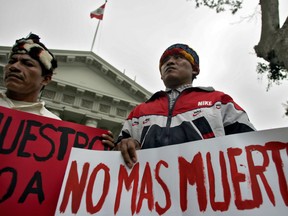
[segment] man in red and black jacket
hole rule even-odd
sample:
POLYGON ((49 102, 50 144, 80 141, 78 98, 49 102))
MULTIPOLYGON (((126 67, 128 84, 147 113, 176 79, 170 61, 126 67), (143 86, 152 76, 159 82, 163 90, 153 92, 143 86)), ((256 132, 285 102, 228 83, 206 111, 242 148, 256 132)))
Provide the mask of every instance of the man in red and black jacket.
POLYGON ((137 106, 129 115, 125 122, 119 137, 116 143, 115 150, 120 150, 127 165, 130 169, 137 160, 136 149, 142 149, 153 148, 204 139, 251 131, 255 130, 254 126, 250 122, 246 113, 230 96, 220 91, 216 91, 211 87, 192 87, 192 82, 200 72, 199 67, 199 58, 196 52, 186 44, 174 44, 166 49, 161 57, 159 66, 162 79, 166 87, 166 91, 158 91, 147 101, 137 106))

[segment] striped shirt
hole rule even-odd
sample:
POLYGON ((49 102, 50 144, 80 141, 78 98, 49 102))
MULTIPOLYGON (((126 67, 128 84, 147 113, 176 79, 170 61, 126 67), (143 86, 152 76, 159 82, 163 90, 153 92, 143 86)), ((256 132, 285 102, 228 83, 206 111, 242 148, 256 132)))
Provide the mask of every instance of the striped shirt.
POLYGON ((165 92, 166 91, 168 93, 169 97, 169 101, 170 101, 169 105, 170 109, 172 108, 176 100, 176 99, 182 91, 188 88, 192 87, 192 84, 185 84, 175 89, 166 88, 165 92))

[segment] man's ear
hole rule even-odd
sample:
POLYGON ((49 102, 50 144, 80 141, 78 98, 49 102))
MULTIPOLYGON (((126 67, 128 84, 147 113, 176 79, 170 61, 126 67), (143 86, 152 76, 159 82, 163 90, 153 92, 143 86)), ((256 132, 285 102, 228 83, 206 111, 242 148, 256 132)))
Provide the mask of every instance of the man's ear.
POLYGON ((192 69, 192 83, 195 78, 196 80, 196 78, 199 73, 199 71, 194 71, 196 70, 192 69))
POLYGON ((200 72, 198 71, 192 70, 192 75, 196 77, 200 72))
POLYGON ((194 80, 200 72, 198 71, 192 70, 192 76, 194 80))
POLYGON ((160 77, 162 81, 163 79, 162 73, 160 68, 160 77))
POLYGON ((45 86, 50 83, 52 79, 52 75, 45 75, 43 78, 42 84, 45 86))

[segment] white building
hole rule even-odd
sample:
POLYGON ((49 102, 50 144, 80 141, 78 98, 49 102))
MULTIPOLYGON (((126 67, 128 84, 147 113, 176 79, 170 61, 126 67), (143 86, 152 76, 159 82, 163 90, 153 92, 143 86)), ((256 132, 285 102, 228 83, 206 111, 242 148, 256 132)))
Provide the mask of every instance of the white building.
MULTIPOLYGON (((89 51, 50 50, 56 57, 58 61, 58 66, 50 84, 46 86, 41 95, 41 99, 46 102, 46 107, 54 113, 58 115, 62 120, 90 126, 105 129, 111 130, 116 137, 119 133, 123 122, 131 110, 138 104, 148 99, 151 95, 151 93, 94 53, 89 51)), ((7 63, 8 57, 11 47, 6 47, 0 46, 0 74, 1 78, 0 89, 4 89, 3 84, 3 66, 7 63)))

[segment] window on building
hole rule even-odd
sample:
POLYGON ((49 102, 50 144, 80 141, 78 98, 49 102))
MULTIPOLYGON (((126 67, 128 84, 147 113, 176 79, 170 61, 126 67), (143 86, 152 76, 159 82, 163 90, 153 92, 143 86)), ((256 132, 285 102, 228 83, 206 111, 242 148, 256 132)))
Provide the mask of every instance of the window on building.
POLYGON ((110 108, 112 108, 108 105, 102 104, 100 104, 99 109, 99 111, 106 113, 109 113, 110 112, 110 108))
POLYGON ((116 114, 119 116, 124 117, 126 117, 127 113, 127 111, 123 109, 117 108, 116 114))

